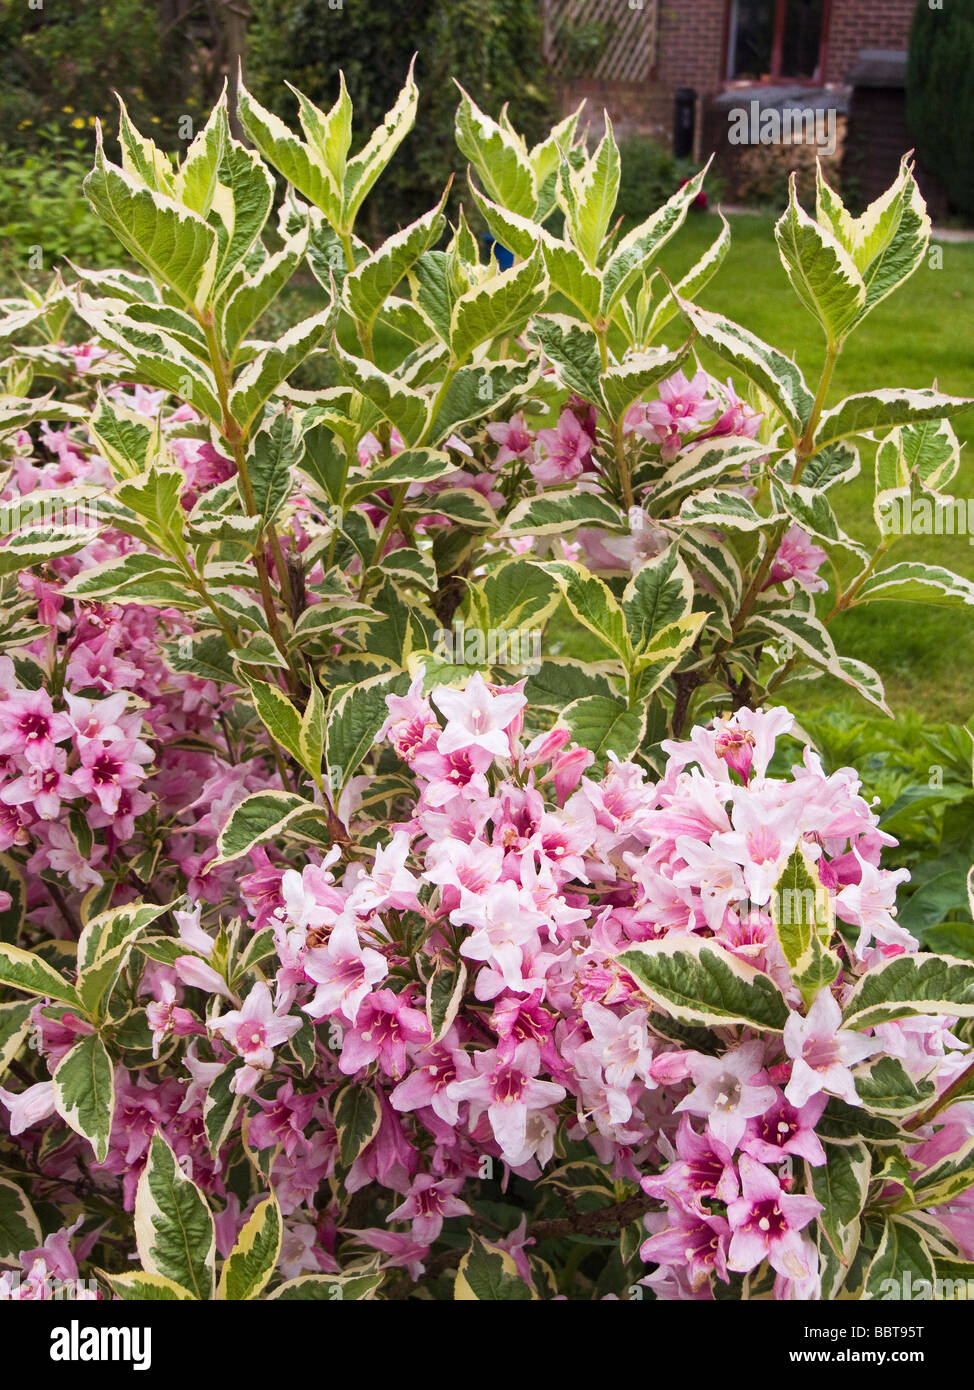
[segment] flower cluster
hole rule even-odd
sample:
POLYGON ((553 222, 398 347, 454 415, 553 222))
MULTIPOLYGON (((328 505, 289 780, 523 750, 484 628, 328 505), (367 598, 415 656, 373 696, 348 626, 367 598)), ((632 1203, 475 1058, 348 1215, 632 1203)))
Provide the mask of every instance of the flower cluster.
MULTIPOLYGON (((810 750, 786 777, 769 772, 777 741, 793 724, 784 709, 739 713, 668 747, 668 764, 658 783, 636 765, 610 759, 606 772, 559 727, 523 741, 524 689, 496 687, 475 676, 462 688, 439 686, 427 697, 419 676, 404 696, 391 696, 383 736, 415 775, 417 794, 407 818, 339 875, 337 848, 295 867, 257 848, 240 883, 250 927, 274 940, 264 973, 239 996, 227 984, 226 945, 202 924, 203 903, 176 913, 178 933, 167 953, 151 951, 138 988, 162 1073, 121 1070, 107 1157, 86 1170, 103 1193, 120 1179, 130 1209, 153 1134, 162 1133, 193 1182, 219 1204, 218 1241, 228 1251, 247 1212, 226 1180, 239 1141, 262 1162, 286 1222, 284 1273, 337 1270, 364 1245, 382 1268, 421 1274, 448 1219, 471 1216, 479 1180, 494 1169, 531 1183, 581 1151, 613 1182, 645 1193, 644 1281, 660 1298, 712 1297, 715 1283, 770 1268, 777 1297, 818 1297, 821 1259, 810 1229, 822 1205, 794 1164, 825 1165, 823 1116, 862 1105, 855 1085, 876 1058, 895 1058, 909 1079, 945 1090, 965 1065, 964 1048, 941 1015, 888 1022, 857 1032, 841 1026, 841 1008, 864 972, 917 948, 890 911, 900 874, 879 867, 885 836, 850 769, 827 776, 810 750), (641 986, 630 952, 687 942, 708 943, 748 979, 758 972, 781 991, 788 1017, 777 1032, 715 1025, 684 1036, 641 986), (784 868, 799 849, 813 866, 838 918, 842 973, 804 1005, 775 933, 773 895, 784 868), (228 1067, 241 1105, 234 1130, 213 1151, 203 1114, 228 1067), (370 1187, 381 1223, 348 1227, 328 1181, 339 1172, 347 1195, 370 1187), (372 1118, 357 1137, 347 1135, 349 1094, 372 1118)), ((18 1143, 35 1147, 54 1113, 50 1082, 18 1094, 0 1093, 18 1143)), ((40 1050, 52 1071, 84 1026, 69 1011, 35 1009, 40 1050)), ((974 1116, 961 1104, 933 1143, 937 1160, 967 1142, 974 1116)), ((77 1178, 84 1144, 68 1138, 47 1159, 53 1181, 77 1178)), ((964 1212, 939 1218, 966 1248, 969 1219, 964 1212)), ((62 733, 49 712, 47 735, 62 733)))

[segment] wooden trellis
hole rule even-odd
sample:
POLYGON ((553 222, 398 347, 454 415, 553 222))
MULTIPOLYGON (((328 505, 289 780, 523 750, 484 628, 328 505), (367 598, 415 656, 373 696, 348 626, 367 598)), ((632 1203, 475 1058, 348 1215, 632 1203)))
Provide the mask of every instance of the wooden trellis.
POLYGON ((658 0, 542 0, 545 25, 545 58, 553 73, 568 76, 583 76, 612 81, 638 81, 649 79, 656 60, 657 14, 658 0), (599 49, 583 72, 579 71, 578 38, 587 32, 598 36, 599 49))

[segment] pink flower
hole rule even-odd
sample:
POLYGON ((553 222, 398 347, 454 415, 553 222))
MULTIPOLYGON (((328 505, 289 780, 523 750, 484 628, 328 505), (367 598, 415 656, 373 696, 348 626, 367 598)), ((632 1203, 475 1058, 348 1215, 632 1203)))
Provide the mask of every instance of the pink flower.
POLYGON ((688 1267, 692 1289, 697 1289, 706 1283, 713 1274, 727 1283, 727 1247, 730 1228, 726 1219, 719 1214, 699 1211, 691 1211, 678 1206, 669 1209, 665 1228, 644 1242, 640 1250, 640 1257, 646 1262, 657 1262, 663 1265, 671 1264, 688 1267))
POLYGON ((812 1097, 824 1091, 841 1098, 850 1105, 860 1104, 850 1066, 880 1050, 877 1040, 840 1027, 842 1012, 830 989, 826 987, 818 993, 806 1017, 792 1011, 785 1025, 783 1037, 785 1049, 792 1062, 791 1078, 785 1089, 785 1096, 792 1105, 801 1108, 812 1097))
POLYGON ((510 741, 505 733, 528 702, 522 691, 508 690, 493 694, 477 671, 468 681, 464 691, 441 685, 433 691, 433 700, 449 721, 437 740, 437 752, 447 755, 462 750, 480 749, 494 757, 506 758, 510 753, 510 741))
POLYGON ((690 1070, 696 1088, 676 1106, 676 1111, 705 1116, 710 1130, 716 1139, 733 1152, 739 1146, 749 1119, 761 1114, 776 1101, 776 1090, 768 1084, 762 1067, 764 1048, 761 1042, 749 1042, 729 1051, 719 1058, 698 1055, 692 1059, 690 1070))
POLYGON ((408 1005, 406 997, 384 988, 367 996, 360 1005, 354 1025, 346 1031, 339 1063, 341 1071, 350 1076, 362 1067, 376 1061, 385 1072, 398 1080, 406 1073, 406 1047, 421 1045, 429 1041, 430 1032, 426 1014, 408 1005))
POLYGON ((809 1272, 809 1252, 799 1233, 823 1208, 814 1197, 785 1193, 775 1173, 743 1154, 738 1162, 743 1195, 729 1204, 727 1212, 732 1234, 727 1267, 738 1272, 748 1272, 767 1258, 775 1270, 790 1278, 806 1278, 809 1272))
POLYGON ((564 1087, 555 1082, 538 1080, 536 1074, 540 1066, 540 1051, 536 1043, 528 1041, 521 1044, 511 1057, 504 1059, 493 1049, 477 1052, 473 1059, 477 1074, 472 1078, 451 1083, 448 1094, 456 1100, 469 1102, 473 1112, 486 1111, 494 1137, 501 1148, 505 1161, 517 1168, 530 1158, 536 1146, 528 1132, 528 1116, 548 1109, 562 1100, 566 1093, 564 1087))
POLYGON ((388 965, 384 956, 372 948, 362 947, 353 921, 349 918, 339 918, 332 929, 326 945, 307 950, 303 962, 304 972, 317 986, 314 998, 303 1007, 312 1019, 317 1019, 339 1013, 351 1024, 355 1024, 361 1003, 373 986, 388 975, 388 965))
POLYGON ((463 1180, 438 1180, 429 1174, 419 1174, 414 1178, 408 1197, 388 1215, 387 1221, 400 1220, 412 1220, 412 1235, 417 1242, 426 1245, 432 1244, 440 1235, 444 1219, 471 1213, 470 1207, 456 1195, 463 1180))
MULTIPOLYGON (((289 1039, 302 1026, 299 1018, 279 1015, 274 1008, 269 988, 265 982, 255 983, 241 1009, 229 1011, 211 1022, 211 1031, 221 1036, 245 1060, 246 1068, 256 1074, 271 1068, 274 1060, 273 1048, 289 1039)), ((248 1077, 247 1083, 255 1078, 248 1077)))
POLYGON ((450 914, 450 920, 456 925, 474 926, 474 931, 462 942, 460 953, 469 959, 490 963, 498 971, 507 987, 519 992, 526 990, 522 972, 524 961, 522 946, 537 942, 539 929, 547 923, 545 915, 537 910, 529 894, 509 880, 491 886, 481 895, 461 889, 461 905, 450 914))
POLYGON ((417 752, 434 750, 440 726, 427 699, 422 695, 423 677, 421 673, 414 680, 405 696, 389 695, 385 700, 390 714, 376 736, 376 743, 391 739, 397 754, 403 761, 410 762, 417 752))
POLYGON ((783 1096, 762 1115, 749 1120, 745 1137, 741 1142, 741 1150, 763 1163, 778 1163, 791 1155, 802 1157, 815 1167, 826 1162, 825 1152, 814 1130, 826 1104, 826 1096, 821 1093, 811 1098, 802 1108, 796 1108, 783 1096))
POLYGON ((60 748, 54 748, 50 763, 46 767, 31 766, 18 778, 4 786, 0 792, 0 801, 12 806, 31 805, 40 819, 53 820, 60 814, 62 798, 70 800, 75 796, 75 789, 71 777, 66 774, 66 752, 60 748))
POLYGON ((34 1125, 48 1118, 55 1114, 54 1085, 53 1081, 35 1083, 19 1093, 13 1093, 0 1088, 0 1100, 10 1113, 10 1133, 15 1136, 34 1125))
POLYGON ((97 801, 103 811, 113 816, 118 809, 122 791, 137 787, 144 777, 144 766, 153 761, 153 750, 141 740, 125 739, 106 746, 98 740, 87 742, 80 752, 81 766, 72 776, 78 791, 97 801))
POLYGON ((828 581, 816 573, 828 556, 823 549, 813 544, 807 534, 798 526, 792 525, 783 538, 773 562, 764 589, 793 578, 801 588, 809 592, 825 591, 828 587, 828 581))
POLYGON ((53 765, 56 744, 70 735, 72 727, 65 715, 54 712, 49 694, 42 690, 15 693, 0 705, 0 755, 11 754, 24 758, 31 768, 47 768, 53 765))
POLYGON ((171 981, 163 979, 158 988, 162 998, 152 1002, 146 1006, 146 1017, 153 1036, 152 1056, 158 1058, 162 1042, 171 1034, 177 1036, 187 1036, 195 1034, 205 1034, 205 1028, 190 1011, 176 1005, 176 989, 171 981))
POLYGON ((568 482, 589 467, 592 447, 592 437, 584 428, 574 412, 566 408, 561 411, 556 427, 538 430, 537 439, 538 461, 529 461, 530 470, 538 484, 547 485, 568 482))
POLYGON ((523 411, 519 411, 507 422, 495 422, 487 425, 486 430, 488 437, 500 445, 494 463, 497 468, 514 459, 533 460, 534 439, 526 424, 523 411))

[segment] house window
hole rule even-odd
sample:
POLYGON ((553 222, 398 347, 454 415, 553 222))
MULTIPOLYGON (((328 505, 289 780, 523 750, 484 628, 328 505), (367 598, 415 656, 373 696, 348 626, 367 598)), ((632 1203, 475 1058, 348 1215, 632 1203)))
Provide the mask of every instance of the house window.
POLYGON ((827 0, 730 0, 727 79, 737 81, 821 80, 822 56, 825 39, 827 0))

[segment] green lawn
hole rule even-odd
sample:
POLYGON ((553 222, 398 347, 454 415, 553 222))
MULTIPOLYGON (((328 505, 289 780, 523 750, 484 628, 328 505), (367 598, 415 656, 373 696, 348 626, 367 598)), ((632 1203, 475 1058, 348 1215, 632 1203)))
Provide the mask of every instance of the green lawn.
MULTIPOLYGON (((905 285, 879 306, 847 344, 836 370, 828 405, 856 392, 882 386, 937 387, 951 394, 974 395, 974 243, 937 244, 942 251, 942 268, 921 267, 905 285)), ((891 709, 913 708, 930 720, 966 721, 974 710, 974 612, 906 604, 877 603, 838 617, 831 628, 840 650, 871 663, 885 679, 891 709)), ((814 391, 823 358, 824 338, 814 318, 797 302, 778 259, 771 217, 743 215, 732 218, 732 245, 725 263, 699 297, 700 304, 724 313, 797 360, 814 391)), ((913 559, 939 564, 974 579, 974 550, 966 536, 907 536, 895 543, 891 560, 913 559)), ((873 543, 871 452, 863 448, 863 474, 831 492, 840 522, 853 538, 873 543)), ((715 235, 716 219, 692 215, 660 262, 671 277, 684 273, 715 235)), ((955 496, 974 496, 974 410, 953 422, 965 446, 962 467, 953 484, 955 496)), ((837 705, 862 710, 865 704, 835 681, 823 680, 806 687, 801 699, 806 708, 837 705)), ((702 365, 726 378, 725 366, 704 352, 702 365)))

